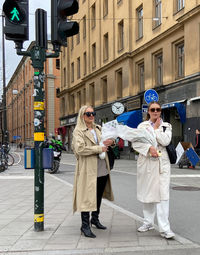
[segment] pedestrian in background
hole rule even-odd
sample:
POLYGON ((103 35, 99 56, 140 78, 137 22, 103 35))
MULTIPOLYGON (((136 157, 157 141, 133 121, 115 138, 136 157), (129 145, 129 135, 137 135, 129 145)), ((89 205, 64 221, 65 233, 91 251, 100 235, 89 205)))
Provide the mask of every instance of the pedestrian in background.
POLYGON ((155 214, 157 214, 157 219, 160 235, 168 239, 174 237, 175 235, 171 230, 169 220, 169 196, 170 176, 171 166, 169 158, 166 150, 166 146, 170 143, 172 135, 172 129, 171 124, 164 122, 161 118, 161 105, 157 102, 151 102, 148 107, 147 120, 138 125, 138 129, 145 129, 152 135, 156 138, 157 142, 157 147, 153 147, 151 144, 147 143, 136 142, 132 144, 134 149, 139 152, 139 155, 137 163, 137 199, 143 203, 143 210, 144 218, 143 225, 137 229, 140 232, 145 232, 154 228, 153 226, 154 222, 155 214))
POLYGON ((99 229, 106 229, 106 227, 101 224, 99 220, 100 207, 101 203, 102 197, 106 198, 112 201, 114 199, 111 186, 110 175, 110 168, 107 153, 105 159, 100 159, 99 154, 107 151, 108 147, 112 145, 114 141, 108 138, 101 147, 99 144, 101 137, 101 126, 94 124, 94 118, 95 114, 94 109, 90 106, 82 106, 79 112, 76 126, 73 133, 72 147, 77 160, 74 184, 73 205, 73 212, 77 211, 81 212, 81 218, 82 222, 81 231, 86 237, 94 238, 96 237, 91 230, 90 225, 94 225, 99 229), (90 220, 90 212, 92 212, 91 215, 91 223, 90 220))
POLYGON ((200 130, 198 129, 196 129, 195 134, 196 132, 195 140, 195 144, 194 148, 197 154, 200 155, 200 130))

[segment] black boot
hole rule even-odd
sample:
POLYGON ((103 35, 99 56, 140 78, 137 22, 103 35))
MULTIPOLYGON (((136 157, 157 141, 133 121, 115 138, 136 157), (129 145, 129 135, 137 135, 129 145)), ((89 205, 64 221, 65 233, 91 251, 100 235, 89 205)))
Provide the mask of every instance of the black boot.
POLYGON ((93 233, 90 228, 89 219, 89 212, 81 212, 81 217, 82 221, 81 232, 82 233, 87 237, 94 238, 96 237, 93 233))
POLYGON ((98 211, 93 211, 95 212, 92 212, 91 226, 94 225, 95 225, 97 229, 103 229, 104 230, 108 228, 104 226, 100 223, 99 219, 98 215, 99 217, 99 215, 98 211))

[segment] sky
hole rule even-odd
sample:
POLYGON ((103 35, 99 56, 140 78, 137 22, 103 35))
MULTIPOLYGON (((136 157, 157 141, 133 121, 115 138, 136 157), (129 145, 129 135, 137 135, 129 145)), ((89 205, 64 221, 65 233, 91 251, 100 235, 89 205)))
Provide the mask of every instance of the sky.
MULTIPOLYGON (((24 42, 23 46, 24 50, 26 50, 32 41, 35 40, 35 13, 36 9, 40 8, 45 10, 46 12, 47 10, 47 26, 48 34, 50 34, 50 26, 51 4, 51 0, 29 0, 29 41, 24 42)), ((6 76, 6 84, 8 83, 14 72, 22 57, 23 56, 18 56, 16 53, 15 47, 15 43, 12 41, 5 40, 5 60, 6 70, 5 69, 6 76)), ((3 86, 2 77, 2 17, 0 16, 0 101, 1 101, 2 90, 3 86)), ((3 4, 6 0, 0 0, 0 14, 1 16, 2 12, 3 4)))

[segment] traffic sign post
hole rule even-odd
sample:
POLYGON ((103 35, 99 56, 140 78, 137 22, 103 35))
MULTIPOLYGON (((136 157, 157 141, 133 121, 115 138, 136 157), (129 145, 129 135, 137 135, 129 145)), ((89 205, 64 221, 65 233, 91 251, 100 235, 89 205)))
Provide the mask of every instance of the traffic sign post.
POLYGON ((44 63, 47 58, 55 58, 59 57, 60 46, 67 46, 67 37, 73 36, 79 32, 79 26, 77 22, 68 21, 66 16, 70 16, 78 12, 78 0, 51 0, 51 7, 52 11, 51 20, 52 27, 51 38, 55 53, 46 52, 47 46, 47 16, 46 11, 39 9, 36 10, 36 42, 34 47, 29 51, 22 51, 22 47, 23 41, 28 40, 28 0, 6 0, 4 3, 3 10, 6 17, 6 24, 4 28, 4 32, 7 40, 13 40, 16 45, 16 50, 18 55, 31 57, 32 63, 34 70, 34 134, 35 160, 34 183, 35 184, 34 191, 34 227, 35 231, 44 231, 44 175, 43 156, 44 132, 45 134, 44 125, 44 96, 43 85, 45 77, 44 70, 44 63))

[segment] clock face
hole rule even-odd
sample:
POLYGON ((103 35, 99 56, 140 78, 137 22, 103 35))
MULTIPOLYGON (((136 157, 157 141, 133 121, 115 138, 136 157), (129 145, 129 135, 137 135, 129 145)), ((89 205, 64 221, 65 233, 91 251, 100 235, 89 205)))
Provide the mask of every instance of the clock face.
POLYGON ((112 112, 117 115, 119 115, 123 113, 125 108, 123 104, 119 102, 117 102, 113 104, 112 107, 112 112))

